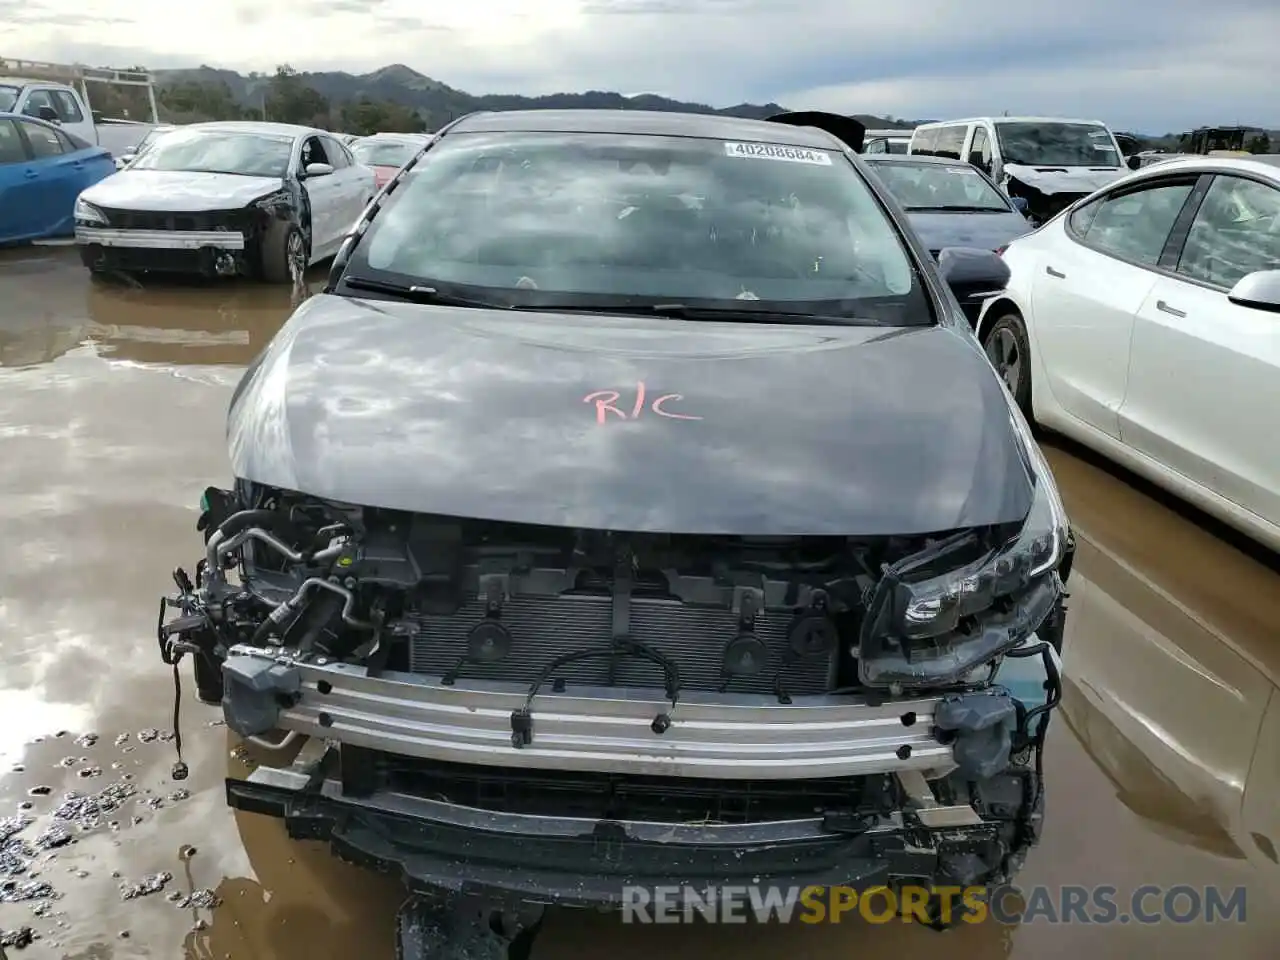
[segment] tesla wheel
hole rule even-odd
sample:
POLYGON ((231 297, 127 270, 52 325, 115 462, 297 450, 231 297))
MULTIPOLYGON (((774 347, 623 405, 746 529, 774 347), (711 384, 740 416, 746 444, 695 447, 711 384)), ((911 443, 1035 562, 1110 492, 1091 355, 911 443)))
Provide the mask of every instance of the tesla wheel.
POLYGON ((264 238, 262 253, 262 272, 265 280, 274 284, 296 284, 305 272, 309 258, 305 237, 296 225, 277 223, 272 226, 264 238))
POLYGON ((985 353, 1017 404, 1030 422, 1032 416, 1031 403, 1031 374, 1029 342, 1024 320, 1016 311, 1009 311, 996 318, 984 333, 982 342, 985 353))

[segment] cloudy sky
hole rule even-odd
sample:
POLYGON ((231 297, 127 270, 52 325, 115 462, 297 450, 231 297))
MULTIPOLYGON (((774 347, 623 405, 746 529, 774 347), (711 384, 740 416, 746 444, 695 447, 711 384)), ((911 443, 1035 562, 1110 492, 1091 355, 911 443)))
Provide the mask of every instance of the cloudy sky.
POLYGON ((364 71, 397 61, 470 93, 543 93, 592 89, 658 93, 722 105, 773 100, 789 107, 936 118, 1009 112, 1099 117, 1119 128, 1159 133, 1203 124, 1240 122, 1280 128, 1280 0, 761 0, 186 0, 0 0, 0 54, 5 56, 159 68, 208 64, 241 70, 268 70, 283 60, 300 69, 364 71))

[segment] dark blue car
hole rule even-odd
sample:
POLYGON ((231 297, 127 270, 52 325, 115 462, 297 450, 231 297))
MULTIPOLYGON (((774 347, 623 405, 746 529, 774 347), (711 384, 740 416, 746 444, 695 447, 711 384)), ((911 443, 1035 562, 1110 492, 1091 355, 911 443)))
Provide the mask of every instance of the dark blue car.
POLYGON ((90 144, 50 123, 18 114, 0 112, 0 244, 74 235, 73 208, 80 192, 115 172, 114 160, 106 149, 90 144))
MULTIPOLYGON (((985 173, 965 161, 932 156, 879 154, 863 156, 868 166, 885 185, 906 214, 912 226, 935 260, 943 249, 959 247, 974 248, 1002 253, 1009 242, 1035 229, 1016 202, 1007 197, 985 173)), ((978 297, 961 303, 961 307, 972 323, 976 323, 983 299, 978 297)))

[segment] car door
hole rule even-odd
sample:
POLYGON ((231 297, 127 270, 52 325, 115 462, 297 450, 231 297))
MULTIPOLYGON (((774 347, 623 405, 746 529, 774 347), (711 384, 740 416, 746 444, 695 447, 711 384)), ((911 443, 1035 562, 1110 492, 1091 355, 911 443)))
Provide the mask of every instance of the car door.
POLYGON ((26 142, 19 132, 16 120, 0 119, 0 242, 23 239, 39 232, 40 207, 37 184, 32 183, 38 174, 31 165, 26 142))
POLYGON ((990 176, 994 174, 990 136, 984 124, 976 124, 968 149, 968 162, 990 176))
POLYGON ((1070 416, 1116 439, 1120 437, 1118 413, 1126 393, 1134 318, 1158 278, 1156 268, 1178 216, 1191 195, 1197 179, 1194 175, 1150 180, 1105 193, 1044 228, 1044 251, 1031 284, 1032 322, 1036 347, 1041 354, 1049 393, 1070 416))
POLYGON ((61 132, 49 125, 29 120, 15 120, 27 143, 31 158, 30 169, 36 174, 31 179, 38 204, 38 232, 42 235, 61 235, 73 232, 73 208, 85 177, 86 156, 61 132))
POLYGON ((95 126, 91 116, 87 115, 80 102, 78 95, 69 89, 49 89, 49 94, 64 132, 76 136, 90 144, 96 144, 97 139, 95 126))
POLYGON ((301 149, 299 173, 310 203, 312 222, 311 259, 312 263, 331 255, 340 241, 342 229, 341 223, 343 210, 341 195, 342 187, 335 168, 334 173, 312 176, 306 174, 307 165, 318 163, 334 166, 323 145, 319 134, 305 137, 301 149))
POLYGON ((335 168, 335 176, 340 186, 339 196, 342 209, 340 227, 343 236, 361 214, 372 191, 372 184, 367 182, 360 168, 346 147, 335 138, 325 137, 324 146, 335 168))
POLYGON ((1203 199, 1186 229, 1185 241, 1165 258, 1170 274, 1158 278, 1136 314, 1129 390, 1121 410, 1120 425, 1122 441, 1215 493, 1274 523, 1280 523, 1280 442, 1277 438, 1277 419, 1280 408, 1280 314, 1231 303, 1227 293, 1242 277, 1257 271, 1280 270, 1280 188, 1267 180, 1222 174, 1206 180, 1203 199))

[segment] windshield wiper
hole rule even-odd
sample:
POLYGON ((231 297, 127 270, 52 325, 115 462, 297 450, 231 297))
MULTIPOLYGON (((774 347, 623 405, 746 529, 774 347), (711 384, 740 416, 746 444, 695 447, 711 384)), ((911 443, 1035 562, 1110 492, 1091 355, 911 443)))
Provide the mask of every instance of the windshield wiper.
POLYGON ((1009 209, 1002 207, 998 208, 988 206, 966 205, 939 205, 935 206, 925 205, 910 205, 902 208, 907 212, 948 212, 971 213, 1007 213, 1009 209))
POLYGON ((409 285, 358 276, 345 276, 341 282, 352 289, 386 294, 411 302, 417 303, 492 309, 512 309, 509 304, 449 293, 431 285, 409 285))
POLYGON ((564 313, 588 313, 604 315, 655 316, 691 321, 722 322, 787 323, 794 324, 879 326, 881 322, 873 319, 777 310, 769 308, 756 308, 698 307, 675 302, 634 305, 604 305, 592 306, 570 305, 540 305, 534 309, 564 313))

